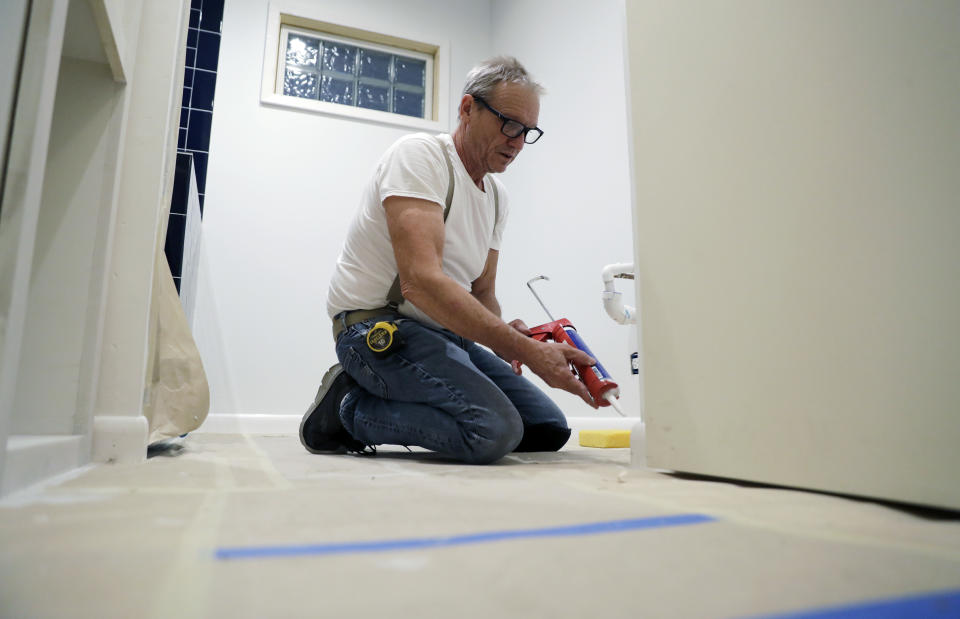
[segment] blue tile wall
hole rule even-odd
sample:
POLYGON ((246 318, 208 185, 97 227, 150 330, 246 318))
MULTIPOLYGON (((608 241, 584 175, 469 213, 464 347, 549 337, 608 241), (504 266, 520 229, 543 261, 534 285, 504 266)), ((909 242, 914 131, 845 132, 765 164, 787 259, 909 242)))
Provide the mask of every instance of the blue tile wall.
POLYGON ((189 191, 190 171, 194 165, 192 153, 178 153, 177 155, 170 215, 168 222, 167 232, 164 249, 174 282, 179 293, 181 286, 182 265, 189 191))
MULTIPOLYGON (((178 150, 193 153, 195 164, 208 161, 210 131, 214 107, 214 100, 222 24, 224 0, 191 0, 191 5, 184 79, 183 106, 180 125, 181 129, 178 150), (202 153, 202 158, 195 156, 202 153)), ((204 209, 206 169, 197 171, 198 187, 202 213, 204 209)))
POLYGON ((177 153, 171 209, 172 214, 186 215, 188 209, 190 169, 193 165, 193 155, 189 153, 177 153))
MULTIPOLYGON (((191 0, 178 145, 178 167, 193 165, 195 171, 200 201, 201 217, 204 209, 206 175, 209 158, 209 144, 214 106, 214 100, 222 24, 224 0, 191 0), (180 157, 181 153, 190 157, 180 157)), ((165 249, 175 282, 179 292, 182 263, 186 206, 186 192, 175 188, 165 249)))
POLYGON ((208 149, 212 119, 212 111, 207 111, 191 107, 189 118, 189 124, 187 132, 187 137, 186 150, 194 152, 204 152, 208 149))
POLYGON ((205 110, 212 110, 216 79, 216 74, 211 72, 203 71, 197 71, 194 76, 192 92, 192 107, 196 109, 205 110))
POLYGON ((220 38, 219 32, 215 33, 200 29, 199 33, 196 57, 196 68, 209 71, 216 71, 218 61, 220 38))

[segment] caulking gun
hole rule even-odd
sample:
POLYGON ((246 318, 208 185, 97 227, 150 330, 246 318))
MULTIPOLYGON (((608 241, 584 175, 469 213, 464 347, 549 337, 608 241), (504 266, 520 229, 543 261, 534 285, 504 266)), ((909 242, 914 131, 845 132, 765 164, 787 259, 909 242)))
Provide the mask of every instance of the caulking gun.
POLYGON ((571 363, 573 370, 580 381, 584 383, 595 402, 600 406, 612 405, 620 415, 625 416, 616 402, 620 394, 619 388, 602 365, 586 344, 570 321, 565 318, 555 320, 543 302, 533 288, 532 283, 539 280, 550 280, 546 276, 540 275, 528 281, 527 286, 545 311, 551 322, 530 328, 530 336, 539 341, 543 342, 551 339, 557 342, 565 343, 579 349, 594 358, 598 362, 593 366, 571 363))

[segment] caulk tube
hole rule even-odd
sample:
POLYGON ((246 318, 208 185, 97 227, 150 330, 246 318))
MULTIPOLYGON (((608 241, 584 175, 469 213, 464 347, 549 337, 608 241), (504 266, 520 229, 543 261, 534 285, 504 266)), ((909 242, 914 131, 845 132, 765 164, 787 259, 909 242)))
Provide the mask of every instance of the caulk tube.
POLYGON ((577 368, 596 403, 601 406, 612 403, 613 397, 619 397, 619 388, 597 358, 572 326, 563 326, 566 335, 575 347, 591 356, 596 362, 595 366, 579 367, 577 368))

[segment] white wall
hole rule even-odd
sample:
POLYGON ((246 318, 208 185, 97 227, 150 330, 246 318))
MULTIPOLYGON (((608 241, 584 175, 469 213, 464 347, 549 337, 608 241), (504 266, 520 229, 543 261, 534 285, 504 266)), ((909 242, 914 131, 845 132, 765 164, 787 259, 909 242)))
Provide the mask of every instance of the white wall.
MULTIPOLYGON (((586 4, 572 0, 493 0, 493 53, 515 55, 548 91, 541 101, 540 126, 546 132, 538 143, 528 146, 502 177, 512 196, 511 218, 501 255, 497 290, 505 318, 522 317, 530 326, 548 321, 546 316, 525 284, 534 275, 545 274, 551 281, 534 284, 554 318, 567 317, 578 329, 593 352, 622 388, 621 404, 626 414, 640 415, 639 380, 629 372, 629 356, 636 348, 635 327, 620 326, 607 317, 600 300, 601 270, 606 264, 633 261, 626 101, 623 53, 623 8, 619 0, 599 0, 586 4)), ((563 392, 550 392, 569 417, 593 414, 579 399, 563 392)), ((616 280, 628 305, 634 302, 632 281, 616 280)), ((598 414, 617 415, 608 406, 598 414)))
MULTIPOLYGON (((268 4, 266 0, 230 0, 225 7, 207 183, 195 333, 211 386, 211 414, 300 413, 306 408, 325 369, 335 362, 325 305, 327 283, 364 183, 383 150, 408 130, 261 105, 259 95, 268 4)), ((441 3, 414 0, 353 2, 341 0, 312 5, 315 18, 449 45, 451 123, 465 74, 477 62, 499 51, 516 53, 551 89, 540 116, 548 137, 525 153, 505 179, 512 196, 512 218, 501 261, 503 272, 497 288, 507 317, 522 316, 533 325, 546 320, 523 283, 541 271, 554 279, 541 290, 554 311, 572 319, 617 379, 629 382, 627 332, 601 315, 599 270, 605 263, 631 260, 623 80, 620 16, 612 1, 602 3, 585 29, 576 3, 493 3, 472 0, 441 3), (602 86, 610 102, 600 112, 613 128, 599 135, 576 131, 584 119, 581 109, 597 109, 588 92, 602 86), (556 46, 557 31, 576 34, 587 45, 591 75, 571 78, 568 67, 581 65, 580 51, 556 46), (587 234, 574 243, 563 237, 572 228, 587 234), (523 42, 523 49, 501 47, 506 37, 523 42), (552 6, 547 22, 535 7, 552 6), (535 225, 548 216, 554 217, 552 226, 535 225), (560 177, 573 179, 565 186, 554 182, 560 177), (530 17, 527 26, 511 21, 530 17)), ((569 415, 590 414, 590 408, 560 392, 557 399, 569 415)), ((626 397, 637 403, 635 387, 626 397)))

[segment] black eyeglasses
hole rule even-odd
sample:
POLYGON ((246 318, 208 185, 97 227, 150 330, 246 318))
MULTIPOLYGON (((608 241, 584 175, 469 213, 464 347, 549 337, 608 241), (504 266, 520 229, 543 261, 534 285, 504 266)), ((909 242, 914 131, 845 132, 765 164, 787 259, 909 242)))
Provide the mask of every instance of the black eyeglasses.
POLYGON ((502 121, 501 132, 509 138, 514 138, 523 134, 525 144, 533 144, 543 135, 543 131, 537 127, 528 127, 521 123, 504 115, 492 107, 482 98, 474 95, 472 98, 482 104, 502 121))

